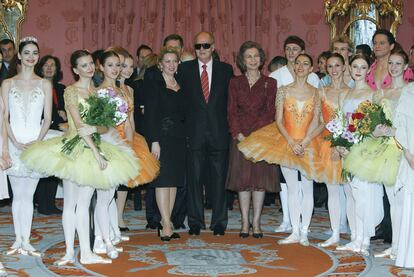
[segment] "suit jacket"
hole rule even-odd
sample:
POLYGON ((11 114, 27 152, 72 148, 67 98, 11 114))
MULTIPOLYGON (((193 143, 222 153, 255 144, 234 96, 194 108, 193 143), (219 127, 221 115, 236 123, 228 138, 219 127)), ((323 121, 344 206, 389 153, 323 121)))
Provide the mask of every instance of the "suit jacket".
POLYGON ((0 84, 1 86, 2 81, 8 78, 8 71, 5 65, 2 65, 0 71, 0 84))
POLYGON ((230 64, 217 61, 213 61, 211 81, 211 85, 208 104, 204 99, 201 82, 198 60, 197 59, 180 64, 178 71, 178 81, 185 95, 188 106, 186 119, 187 129, 187 134, 189 138, 189 147, 193 150, 200 149, 203 145, 207 137, 213 146, 218 150, 224 150, 229 148, 229 129, 227 115, 228 88, 230 80, 233 75, 233 70, 230 64))

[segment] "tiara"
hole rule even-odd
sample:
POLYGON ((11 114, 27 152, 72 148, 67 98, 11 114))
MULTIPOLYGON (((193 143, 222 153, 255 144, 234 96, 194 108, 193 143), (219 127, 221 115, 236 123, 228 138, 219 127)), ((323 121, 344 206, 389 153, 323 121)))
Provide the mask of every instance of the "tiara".
POLYGON ((28 37, 23 37, 25 38, 20 39, 20 43, 25 42, 33 42, 38 43, 37 37, 36 39, 34 36, 26 36, 28 37))

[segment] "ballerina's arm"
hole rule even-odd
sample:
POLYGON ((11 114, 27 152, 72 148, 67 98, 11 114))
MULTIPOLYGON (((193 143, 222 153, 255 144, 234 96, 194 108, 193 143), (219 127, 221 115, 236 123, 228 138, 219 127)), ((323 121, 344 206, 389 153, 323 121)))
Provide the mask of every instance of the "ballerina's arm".
POLYGON ((75 126, 78 131, 80 136, 84 139, 85 143, 90 147, 99 166, 102 170, 107 167, 107 163, 99 152, 90 135, 91 130, 84 133, 81 132, 85 131, 85 126, 89 126, 83 123, 79 112, 78 101, 78 94, 75 88, 68 87, 65 91, 65 100, 67 113, 71 116, 75 126))

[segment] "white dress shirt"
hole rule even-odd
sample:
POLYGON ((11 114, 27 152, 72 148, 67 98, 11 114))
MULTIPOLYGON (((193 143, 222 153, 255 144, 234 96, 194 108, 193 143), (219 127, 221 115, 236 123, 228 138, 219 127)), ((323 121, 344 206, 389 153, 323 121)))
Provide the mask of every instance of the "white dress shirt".
MULTIPOLYGON (((288 65, 286 65, 273 72, 268 76, 277 80, 277 87, 285 86, 290 84, 294 82, 294 78, 290 72, 287 66, 288 65)), ((320 80, 318 76, 313 72, 308 75, 308 77, 307 82, 314 87, 317 88, 319 87, 319 82, 320 80)))

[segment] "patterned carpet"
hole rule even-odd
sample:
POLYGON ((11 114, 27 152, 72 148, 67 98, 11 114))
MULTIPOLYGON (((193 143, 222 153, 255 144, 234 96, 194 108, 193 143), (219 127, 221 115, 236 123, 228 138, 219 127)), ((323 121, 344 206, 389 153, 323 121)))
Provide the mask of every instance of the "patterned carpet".
MULTIPOLYGON (((38 249, 45 253, 43 259, 25 256, 10 256, 0 255, 0 259, 6 268, 10 276, 149 276, 172 276, 176 275, 187 276, 270 276, 414 276, 414 271, 397 268, 388 260, 362 256, 358 254, 337 251, 333 248, 323 249, 316 244, 329 236, 324 233, 329 227, 327 211, 322 208, 315 210, 309 235, 311 247, 303 247, 298 244, 280 246, 275 242, 286 234, 275 234, 273 230, 281 218, 277 206, 264 207, 263 224, 264 238, 260 239, 249 238, 241 239, 237 236, 240 223, 240 216, 236 206, 234 210, 229 212, 229 229, 224 237, 214 237, 210 231, 203 231, 201 236, 189 236, 185 230, 181 232, 182 239, 162 243, 154 231, 145 231, 145 217, 143 211, 133 211, 132 202, 128 200, 126 215, 127 222, 131 230, 128 234, 132 240, 121 244, 125 251, 110 265, 83 266, 77 261, 74 266, 60 267, 53 266, 53 262, 62 256, 64 252, 63 234, 60 216, 45 216, 35 213, 32 234, 32 244, 38 249)), ((10 211, 10 207, 2 207, 0 211, 0 249, 2 253, 11 245, 14 239, 10 211)), ((380 251, 388 247, 379 240, 372 245, 373 252, 380 251)), ((208 223, 211 210, 206 210, 208 223)), ((343 242, 347 242, 348 236, 343 235, 343 242)))

